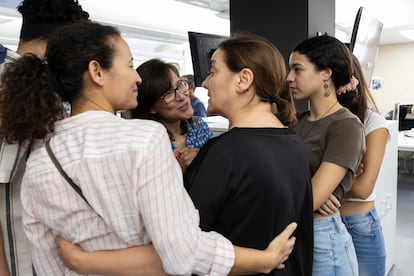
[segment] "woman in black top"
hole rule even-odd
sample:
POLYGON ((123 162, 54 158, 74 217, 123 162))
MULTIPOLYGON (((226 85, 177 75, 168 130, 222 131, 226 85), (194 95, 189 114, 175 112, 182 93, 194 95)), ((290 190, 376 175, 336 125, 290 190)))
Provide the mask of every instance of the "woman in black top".
POLYGON ((285 63, 279 51, 269 42, 261 37, 246 34, 233 37, 221 43, 211 58, 212 65, 208 76, 203 83, 204 88, 208 89, 209 100, 208 111, 228 118, 230 130, 226 133, 210 140, 203 146, 185 174, 185 185, 200 213, 200 227, 206 231, 216 231, 222 234, 235 244, 260 249, 265 248, 274 235, 282 231, 286 225, 293 221, 298 222, 295 248, 287 261, 285 270, 273 270, 270 275, 310 275, 312 270, 313 240, 313 214, 311 180, 304 146, 293 130, 288 127, 296 123, 293 105, 288 101, 279 97, 285 82, 285 63))

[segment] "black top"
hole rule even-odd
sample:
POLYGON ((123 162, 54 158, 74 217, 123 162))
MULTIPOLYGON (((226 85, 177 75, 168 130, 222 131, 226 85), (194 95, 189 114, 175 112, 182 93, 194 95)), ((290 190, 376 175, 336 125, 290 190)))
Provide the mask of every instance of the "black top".
POLYGON ((265 249, 270 241, 286 227, 289 223, 294 221, 298 222, 298 228, 294 234, 297 238, 294 250, 286 263, 286 270, 274 270, 270 275, 311 275, 313 258, 313 202, 310 177, 305 149, 301 141, 292 129, 268 128, 233 128, 228 132, 207 142, 202 148, 188 169, 184 177, 185 185, 196 206, 200 212, 200 226, 205 231, 216 231, 222 234, 235 245, 259 249, 265 249))

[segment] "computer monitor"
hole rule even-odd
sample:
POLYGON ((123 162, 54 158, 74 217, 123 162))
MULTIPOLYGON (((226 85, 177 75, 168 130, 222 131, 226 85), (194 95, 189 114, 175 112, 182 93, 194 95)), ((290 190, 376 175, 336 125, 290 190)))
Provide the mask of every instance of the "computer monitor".
POLYGON ((393 118, 394 120, 398 120, 399 124, 399 131, 407 130, 411 130, 414 126, 414 114, 412 114, 413 103, 398 103, 395 105, 395 109, 393 118))
POLYGON ((214 52, 222 41, 229 38, 225 36, 193 32, 188 32, 189 41, 192 60, 194 76, 195 83, 196 87, 201 87, 201 84, 208 74, 211 64, 211 57, 214 52))
POLYGON ((369 85, 371 84, 372 76, 373 71, 377 56, 383 25, 378 19, 370 15, 366 9, 361 6, 358 11, 356 16, 351 38, 349 48, 358 59, 360 61, 365 78, 369 85))

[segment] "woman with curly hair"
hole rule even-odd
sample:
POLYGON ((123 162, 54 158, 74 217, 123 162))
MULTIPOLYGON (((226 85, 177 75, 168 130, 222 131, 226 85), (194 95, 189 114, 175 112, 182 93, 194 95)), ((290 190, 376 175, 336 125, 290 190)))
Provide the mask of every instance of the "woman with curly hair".
MULTIPOLYGON (((21 207, 20 194, 21 180, 24 170, 24 164, 26 151, 26 147, 16 144, 8 144, 1 135, 0 172, 0 196, 3 200, 0 201, 0 221, 2 222, 0 234, 4 235, 4 247, 0 236, 0 247, 5 249, 5 256, 2 255, 3 250, 0 250, 0 275, 9 275, 9 268, 12 275, 32 275, 32 266, 30 258, 30 253, 28 241, 23 232, 21 221, 21 207)), ((0 75, 6 63, 15 61, 21 56, 27 53, 33 53, 40 57, 43 57, 49 37, 58 27, 82 20, 88 20, 89 14, 82 9, 77 0, 23 0, 17 8, 18 12, 22 15, 22 24, 20 32, 20 38, 16 52, 6 48, 0 44, 0 75)), ((1 118, 1 124, 13 123, 15 121, 7 122, 1 118)), ((10 111, 6 107, 0 111, 2 113, 10 111)), ((30 109, 34 107, 26 104, 25 107, 30 109)), ((24 104, 25 100, 19 104, 24 104)))

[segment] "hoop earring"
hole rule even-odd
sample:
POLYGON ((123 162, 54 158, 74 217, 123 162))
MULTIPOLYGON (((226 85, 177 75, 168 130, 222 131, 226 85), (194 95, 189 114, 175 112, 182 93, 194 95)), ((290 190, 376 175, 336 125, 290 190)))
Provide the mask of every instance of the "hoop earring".
POLYGON ((325 80, 323 88, 324 87, 325 89, 325 94, 324 92, 325 97, 326 97, 330 96, 331 92, 329 88, 329 86, 327 82, 325 80))

